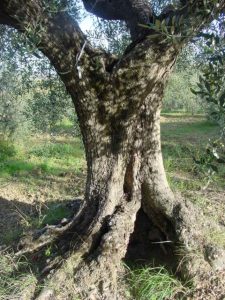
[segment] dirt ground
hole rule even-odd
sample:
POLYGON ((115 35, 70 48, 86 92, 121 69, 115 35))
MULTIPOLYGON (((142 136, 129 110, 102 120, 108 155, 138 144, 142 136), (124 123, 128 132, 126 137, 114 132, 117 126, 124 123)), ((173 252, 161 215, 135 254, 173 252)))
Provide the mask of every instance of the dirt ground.
POLYGON ((86 173, 85 172, 78 174, 62 174, 62 176, 49 176, 47 177, 33 189, 27 186, 23 183, 11 180, 5 183, 0 186, 0 247, 16 243, 22 234, 36 225, 32 220, 34 218, 38 219, 44 217, 45 214, 52 205, 63 205, 64 202, 67 203, 72 201, 77 198, 82 199, 86 173))

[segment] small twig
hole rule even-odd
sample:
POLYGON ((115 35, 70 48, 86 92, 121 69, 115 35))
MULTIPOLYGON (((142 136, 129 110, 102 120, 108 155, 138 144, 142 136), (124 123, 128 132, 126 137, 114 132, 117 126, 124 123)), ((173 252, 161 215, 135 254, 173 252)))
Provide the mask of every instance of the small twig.
POLYGON ((168 240, 166 241, 152 242, 152 244, 160 244, 169 243, 173 243, 173 241, 168 240))
MULTIPOLYGON (((87 40, 85 40, 83 45, 80 51, 77 56, 75 66, 76 70, 77 68, 78 74, 79 79, 83 78, 82 77, 81 67, 78 64, 84 52, 85 47, 87 43, 87 40)), ((99 1, 100 0, 96 0, 92 7, 91 11, 89 12, 92 13, 96 5, 99 1)))
POLYGON ((83 54, 85 47, 87 43, 87 41, 86 39, 83 45, 79 54, 77 55, 75 67, 77 67, 80 60, 83 54))

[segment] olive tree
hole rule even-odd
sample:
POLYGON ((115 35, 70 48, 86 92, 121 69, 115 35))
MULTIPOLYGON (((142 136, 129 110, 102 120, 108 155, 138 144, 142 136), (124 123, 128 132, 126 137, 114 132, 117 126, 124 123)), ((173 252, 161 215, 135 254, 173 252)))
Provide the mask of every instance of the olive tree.
MULTIPOLYGON (((35 245, 43 246, 51 240, 64 241, 60 245, 71 254, 65 264, 67 271, 61 267, 53 276, 48 286, 38 299, 63 299, 60 294, 68 279, 68 269, 72 267, 74 273, 73 280, 77 295, 83 299, 122 299, 116 286, 121 259, 125 256, 131 234, 134 230, 136 216, 141 210, 155 224, 166 238, 174 242, 179 242, 185 251, 198 247, 203 249, 204 243, 200 231, 198 215, 188 203, 173 194, 167 182, 163 164, 160 139, 160 113, 165 86, 178 55, 187 42, 206 26, 225 8, 224 0, 213 1, 203 0, 177 1, 177 5, 165 7, 157 16, 148 0, 117 0, 113 1, 83 0, 84 8, 91 13, 106 20, 117 20, 126 22, 132 41, 120 58, 103 50, 92 47, 79 27, 78 22, 64 9, 67 1, 21 0, 2 0, 0 4, 0 23, 13 27, 26 34, 43 54, 47 56, 61 78, 74 103, 78 117, 85 149, 87 164, 87 176, 85 200, 73 220, 65 226, 45 229, 44 233, 28 249, 34 249, 35 245), (50 2, 54 2, 54 9, 48 7, 50 2), (68 245, 72 245, 72 255, 68 245)), ((208 266, 202 251, 197 265, 186 265, 189 272, 194 273, 208 266)))

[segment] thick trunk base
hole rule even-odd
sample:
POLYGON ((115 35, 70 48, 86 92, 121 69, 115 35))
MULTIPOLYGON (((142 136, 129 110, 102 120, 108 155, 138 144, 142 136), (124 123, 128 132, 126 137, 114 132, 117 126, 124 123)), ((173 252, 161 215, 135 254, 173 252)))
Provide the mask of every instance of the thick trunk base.
MULTIPOLYGON (((221 278, 222 271, 217 269, 213 270, 212 265, 206 255, 206 246, 203 227, 204 221, 199 218, 199 214, 192 206, 187 204, 184 200, 179 199, 173 211, 173 218, 163 215, 160 216, 169 229, 167 233, 165 230, 166 226, 161 230, 154 221, 149 218, 137 202, 136 205, 126 202, 121 201, 120 206, 116 208, 111 216, 107 216, 107 222, 99 230, 99 223, 91 229, 95 234, 96 239, 93 239, 92 233, 89 239, 87 236, 79 237, 79 243, 75 243, 71 244, 71 233, 75 228, 66 230, 57 243, 61 246, 63 241, 65 248, 69 249, 67 256, 54 271, 40 295, 34 298, 40 300, 60 299, 120 300, 126 299, 126 295, 118 283, 118 281, 123 275, 123 268, 121 263, 124 257, 126 262, 146 264, 151 264, 154 260, 154 265, 164 265, 171 271, 184 278, 194 278, 196 283, 204 281, 205 286, 190 295, 191 299, 196 299, 195 296, 201 293, 204 294, 209 287, 210 282, 207 278, 206 274, 210 274, 213 278, 221 278)), ((222 295, 223 289, 220 283, 216 289, 221 290, 220 295, 222 295)), ((106 218, 102 216, 102 221, 106 218)), ((158 212, 153 213, 158 215, 158 212)))

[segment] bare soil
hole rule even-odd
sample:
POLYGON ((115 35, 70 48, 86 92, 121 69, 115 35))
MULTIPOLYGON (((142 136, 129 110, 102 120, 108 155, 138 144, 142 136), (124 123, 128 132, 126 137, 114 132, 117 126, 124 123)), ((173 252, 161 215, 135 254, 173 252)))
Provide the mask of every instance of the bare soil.
POLYGON ((82 198, 85 180, 85 171, 78 175, 73 173, 69 174, 61 174, 61 176, 47 176, 32 189, 24 183, 12 180, 5 183, 0 186, 0 247, 5 245, 16 244, 21 235, 35 226, 32 221, 33 218, 42 218, 48 209, 53 203, 57 203, 58 205, 72 201, 77 198, 82 198))

